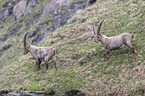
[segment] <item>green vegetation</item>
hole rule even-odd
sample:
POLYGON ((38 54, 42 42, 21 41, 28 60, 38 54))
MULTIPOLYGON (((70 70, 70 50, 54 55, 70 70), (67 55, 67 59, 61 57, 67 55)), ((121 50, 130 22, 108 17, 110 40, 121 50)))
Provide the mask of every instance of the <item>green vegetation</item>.
MULTIPOLYGON (((44 40, 40 42, 39 46, 51 46, 55 48, 57 52, 57 60, 58 70, 55 70, 53 63, 50 62, 50 68, 45 73, 45 64, 43 63, 41 64, 41 68, 38 73, 36 70, 35 60, 31 59, 31 54, 23 55, 23 47, 22 38, 26 31, 24 30, 33 30, 29 27, 23 26, 21 34, 12 38, 7 40, 3 45, 11 43, 15 43, 15 46, 7 50, 3 55, 0 60, 0 90, 11 90, 17 93, 19 90, 38 91, 45 91, 54 90, 58 96, 62 95, 66 91, 74 89, 79 89, 84 93, 88 95, 94 96, 99 95, 137 95, 143 95, 145 91, 145 37, 144 31, 145 25, 145 1, 143 0, 138 1, 134 0, 128 0, 124 1, 118 0, 100 0, 99 2, 94 4, 90 6, 85 9, 77 11, 76 15, 69 20, 69 23, 64 26, 59 28, 54 32, 50 33, 46 35, 44 40), (135 44, 138 55, 133 54, 131 49, 126 46, 125 48, 119 50, 111 51, 110 59, 106 63, 104 60, 105 49, 103 47, 101 43, 95 43, 94 40, 92 28, 94 22, 100 23, 99 22, 104 19, 105 21, 101 29, 101 33, 107 36, 111 36, 118 35, 124 32, 127 32, 135 35, 135 40, 131 40, 135 44)), ((47 16, 43 17, 42 21, 46 20, 47 16)), ((36 25, 40 23, 37 22, 36 25)), ((24 19, 28 16, 25 16, 24 19)), ((35 23, 33 26, 35 27, 35 23)))

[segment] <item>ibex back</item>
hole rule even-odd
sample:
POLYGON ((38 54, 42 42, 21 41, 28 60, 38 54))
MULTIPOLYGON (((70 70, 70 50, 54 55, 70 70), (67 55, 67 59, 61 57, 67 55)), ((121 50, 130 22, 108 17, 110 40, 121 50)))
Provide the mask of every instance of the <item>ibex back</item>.
POLYGON ((117 49, 122 48, 126 45, 133 50, 134 53, 137 53, 135 49, 135 47, 131 42, 132 37, 133 39, 133 35, 128 33, 123 33, 117 36, 108 37, 104 35, 101 34, 100 31, 101 26, 104 20, 99 24, 97 31, 95 29, 95 22, 93 28, 95 40, 96 43, 100 41, 103 45, 104 47, 107 51, 106 52, 106 56, 105 60, 108 60, 110 53, 110 51, 117 49))

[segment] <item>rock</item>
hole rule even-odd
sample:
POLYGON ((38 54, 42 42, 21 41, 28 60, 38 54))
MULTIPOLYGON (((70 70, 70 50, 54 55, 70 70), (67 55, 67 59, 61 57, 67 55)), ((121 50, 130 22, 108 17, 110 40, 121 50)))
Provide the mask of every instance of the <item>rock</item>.
POLYGON ((16 23, 14 24, 8 28, 8 33, 7 31, 8 38, 11 37, 15 36, 19 30, 22 26, 22 23, 16 23))
POLYGON ((58 8, 58 9, 54 11, 53 16, 54 14, 54 27, 55 29, 66 24, 69 18, 70 18, 75 15, 75 14, 77 10, 85 8, 85 7, 87 3, 85 2, 76 2, 70 5, 66 4, 68 6, 62 6, 64 9, 58 8), (65 8, 67 8, 67 11, 65 12, 65 8))
POLYGON ((3 46, 1 50, 3 51, 8 49, 12 47, 12 44, 8 44, 8 45, 3 46))
POLYGON ((29 20, 26 24, 26 26, 30 26, 35 23, 35 22, 40 20, 41 19, 41 15, 40 17, 41 14, 37 14, 37 15, 29 19, 29 20))
POLYGON ((9 16, 9 12, 8 9, 6 9, 3 14, 3 16, 5 19, 8 14, 9 16))
POLYGON ((29 35, 28 37, 30 38, 34 36, 35 36, 38 31, 39 30, 34 30, 36 31, 32 31, 29 35))
POLYGON ((17 19, 23 16, 24 14, 24 16, 31 12, 34 7, 41 1, 38 0, 23 0, 21 1, 14 6, 13 11, 13 15, 16 16, 16 20, 17 19))
MULTIPOLYGON (((87 0, 75 2, 72 0, 51 0, 45 7, 42 12, 40 9, 38 12, 37 12, 31 17, 26 21, 26 26, 30 26, 41 19, 46 13, 49 13, 54 16, 53 20, 46 22, 41 22, 43 23, 39 24, 38 29, 37 31, 34 31, 30 33, 29 38, 34 37, 33 41, 32 39, 33 44, 38 44, 40 40, 41 41, 44 38, 45 34, 46 34, 51 31, 53 31, 59 27, 65 25, 67 23, 68 19, 72 17, 74 14, 75 16, 75 14, 77 10, 85 8, 86 4, 87 4, 87 0), (48 25, 49 25, 46 31, 41 34, 39 34, 41 30, 42 29, 47 26, 48 25), (37 36, 36 35, 35 37, 36 33, 38 33, 37 36), (53 22, 54 24, 53 26, 52 24, 53 22), (48 24, 50 23, 51 21, 51 24, 48 24)), ((17 19, 30 13, 35 6, 41 1, 39 0, 22 0, 20 1, 14 6, 13 13, 16 17, 16 19, 17 19)))
POLYGON ((11 2, 6 2, 1 6, 4 8, 6 8, 11 5, 11 2))
POLYGON ((44 39, 44 34, 38 34, 36 38, 32 40, 32 43, 35 44, 39 44, 39 40, 40 41, 44 39))
POLYGON ((35 2, 36 4, 35 0, 30 0, 30 2, 28 2, 27 8, 24 10, 26 10, 24 14, 25 15, 26 15, 31 12, 32 8, 33 9, 34 6, 35 8, 35 2))
POLYGON ((87 6, 89 6, 96 2, 98 0, 88 0, 87 3, 86 7, 87 6))
POLYGON ((8 32, 7 32, 2 36, 0 38, 0 42, 3 41, 7 40, 9 38, 14 36, 18 34, 19 29, 22 27, 22 23, 20 21, 19 23, 15 23, 11 26, 8 28, 8 32))
POLYGON ((79 90, 77 89, 74 90, 72 90, 65 92, 66 93, 62 96, 87 96, 79 90))
MULTIPOLYGON (((87 4, 86 1, 88 0, 81 2, 73 2, 73 0, 53 0, 49 2, 45 7, 42 13, 36 15, 28 21, 27 26, 31 26, 35 21, 39 21, 46 13, 49 13, 53 15, 54 16, 53 20, 51 21, 50 22, 54 21, 53 22, 54 24, 53 26, 49 26, 47 29, 47 31, 42 34, 44 35, 40 35, 40 34, 36 36, 36 38, 32 40, 33 44, 39 43, 39 41, 43 39, 45 34, 49 33, 48 32, 56 30, 57 28, 66 24, 69 18, 70 18, 75 15, 75 14, 77 10, 85 8, 86 4, 87 4)), ((39 28, 38 32, 39 34, 39 30, 40 32, 42 28, 48 25, 50 25, 49 23, 49 20, 47 24, 47 22, 43 22, 42 24, 39 24, 38 30, 39 28)), ((35 32, 31 32, 33 33, 34 36, 35 34, 35 32)))
POLYGON ((0 13, 0 21, 3 17, 3 13, 0 13))
POLYGON ((70 4, 73 0, 53 0, 45 7, 47 8, 45 8, 47 13, 49 13, 53 14, 55 10, 59 7, 63 5, 67 5, 66 6, 70 4))
POLYGON ((27 9, 26 7, 24 15, 28 15, 26 14, 31 13, 32 9, 41 1, 38 0, 29 0, 29 1, 27 5, 27 9))
POLYGON ((0 90, 0 95, 2 96, 6 96, 4 95, 8 94, 9 91, 7 90, 0 90))
POLYGON ((23 16, 25 12, 26 6, 27 1, 25 0, 20 1, 18 4, 15 5, 13 11, 13 15, 16 16, 16 20, 17 19, 23 16))
MULTIPOLYGON (((1 46, 0 49, 0 58, 2 54, 7 50, 13 46, 12 44, 8 44, 8 45, 1 46)), ((8 91, 0 91, 0 96, 1 96, 2 92, 3 93, 8 91)), ((2 94, 2 96, 3 96, 3 95, 2 94)), ((5 95, 4 94, 4 96, 5 96, 5 95)))
POLYGON ((0 28, 3 28, 4 26, 5 25, 0 25, 0 28))
POLYGON ((2 20, 2 19, 7 17, 9 14, 9 13, 8 9, 5 9, 5 11, 1 13, 0 14, 0 20, 2 20))

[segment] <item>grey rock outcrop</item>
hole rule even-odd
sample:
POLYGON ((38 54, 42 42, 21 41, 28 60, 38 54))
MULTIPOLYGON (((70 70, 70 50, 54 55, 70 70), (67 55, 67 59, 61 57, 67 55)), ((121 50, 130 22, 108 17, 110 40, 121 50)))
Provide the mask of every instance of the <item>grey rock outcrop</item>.
MULTIPOLYGON (((33 41, 32 39, 33 44, 38 44, 40 40, 44 40, 43 39, 47 33, 55 30, 59 27, 65 25, 68 21, 68 19, 75 15, 75 14, 77 10, 85 8, 86 4, 87 4, 87 0, 74 2, 74 0, 51 0, 45 7, 40 15, 34 17, 30 19, 28 23, 26 24, 29 26, 30 26, 41 19, 46 13, 48 13, 52 15, 53 17, 53 21, 49 21, 52 23, 54 23, 53 26, 49 27, 46 31, 46 32, 42 34, 43 33, 39 34, 42 28, 46 25, 49 25, 45 23, 48 23, 46 22, 45 22, 39 26, 39 30, 35 31, 36 33, 37 31, 37 36, 33 41)), ((32 32, 33 34, 35 33, 33 32, 32 32)))
POLYGON ((16 20, 17 19, 21 17, 26 15, 31 12, 34 7, 39 3, 39 0, 23 0, 21 1, 14 6, 13 11, 13 15, 16 16, 16 20))
POLYGON ((0 20, 2 20, 2 19, 7 17, 9 14, 9 13, 8 9, 5 9, 5 11, 1 13, 0 14, 0 20))
POLYGON ((27 1, 26 0, 22 0, 24 1, 21 1, 17 4, 14 6, 13 11, 13 15, 16 16, 16 20, 17 19, 23 16, 25 12, 26 6, 27 1))
POLYGON ((39 0, 29 0, 31 1, 27 2, 27 7, 26 7, 24 15, 28 15, 26 14, 31 13, 32 9, 39 3, 39 0))

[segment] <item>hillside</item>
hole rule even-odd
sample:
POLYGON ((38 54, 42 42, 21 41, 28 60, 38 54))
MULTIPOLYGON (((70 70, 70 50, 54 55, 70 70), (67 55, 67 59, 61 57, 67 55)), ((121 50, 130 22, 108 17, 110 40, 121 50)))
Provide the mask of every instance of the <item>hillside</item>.
MULTIPOLYGON (((24 26, 18 31, 19 33, 13 38, 8 39, 4 42, 0 42, 1 46, 10 46, 10 48, 3 53, 0 59, 0 90, 9 90, 13 92, 19 92, 20 90, 35 91, 47 91, 54 90, 57 96, 63 95, 67 91, 71 90, 76 89, 80 90, 84 94, 93 96, 100 95, 98 96, 107 95, 127 95, 136 96, 145 94, 145 33, 144 35, 145 27, 145 0, 136 1, 138 0, 99 0, 98 2, 84 9, 78 10, 76 14, 71 18, 69 19, 68 23, 54 31, 46 34, 45 37, 37 46, 51 46, 56 49, 57 57, 57 62, 58 70, 55 70, 53 63, 50 62, 50 68, 45 73, 45 66, 43 62, 41 65, 40 71, 36 72, 36 67, 35 60, 31 59, 31 54, 23 55, 23 37, 26 32, 31 30, 31 32, 35 30, 42 21, 39 21, 30 26, 24 26), (105 50, 100 42, 95 44, 92 26, 95 21, 98 25, 98 23, 102 20, 106 21, 102 24, 101 33, 107 36, 114 36, 126 32, 134 34, 135 38, 132 42, 136 45, 137 55, 133 54, 131 49, 126 46, 125 48, 119 50, 111 51, 110 59, 105 62, 104 59, 105 50)), ((5 26, 1 31, 0 35, 3 37, 6 32, 5 31, 15 22, 19 22, 25 25, 26 21, 29 21, 29 16, 34 16, 33 11, 31 15, 27 15, 21 18, 16 21, 13 19, 6 20, 5 22, 0 22, 5 26)), ((27 41, 31 42, 36 45, 36 43, 32 42, 38 36, 34 36, 27 41)), ((40 31, 44 33, 51 23, 47 23, 49 25, 40 31)), ((46 17, 42 19, 43 22, 47 20, 47 17, 51 17, 51 15, 45 15, 46 17)), ((39 5, 33 10, 39 9, 39 5)), ((45 2, 40 2, 40 4, 45 4, 45 2)))

